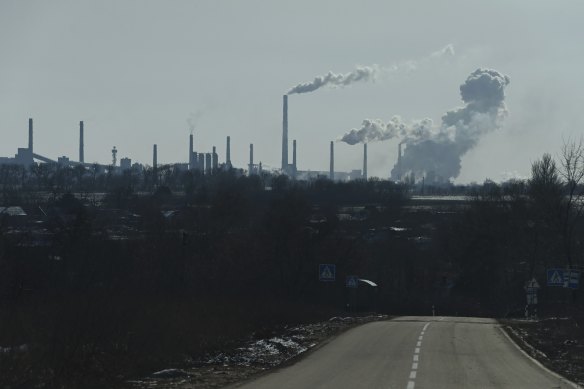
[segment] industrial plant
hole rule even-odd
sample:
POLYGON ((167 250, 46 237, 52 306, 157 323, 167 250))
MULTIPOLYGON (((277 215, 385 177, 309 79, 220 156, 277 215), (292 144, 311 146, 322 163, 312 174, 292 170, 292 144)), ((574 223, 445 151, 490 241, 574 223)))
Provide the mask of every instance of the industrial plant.
MULTIPOLYGON (((84 141, 85 131, 83 120, 79 122, 79 148, 77 161, 65 155, 55 158, 51 158, 35 152, 33 139, 34 135, 33 121, 31 117, 28 122, 28 147, 18 148, 17 152, 14 157, 0 157, 0 165, 12 164, 13 165, 28 166, 38 163, 45 163, 71 167, 80 166, 96 169, 101 172, 122 173, 129 170, 141 171, 148 165, 136 162, 132 163, 132 159, 128 157, 117 158, 119 151, 115 145, 111 150, 111 163, 107 164, 85 161, 84 141)), ((290 163, 289 154, 288 101, 288 95, 283 95, 281 168, 269 172, 276 174, 283 174, 294 180, 311 180, 319 178, 326 178, 336 181, 367 180, 367 143, 363 143, 363 162, 362 169, 354 169, 348 172, 335 170, 334 142, 330 141, 330 163, 329 170, 299 170, 297 156, 297 139, 292 140, 292 157, 290 163)), ((211 150, 198 150, 195 146, 195 137, 191 132, 188 142, 188 158, 184 161, 167 164, 180 171, 197 171, 204 175, 208 175, 218 171, 234 169, 231 159, 231 137, 227 136, 226 141, 225 157, 221 163, 217 149, 214 145, 211 150)), ((252 175, 260 175, 265 171, 262 162, 256 163, 254 157, 254 144, 249 143, 249 162, 246 169, 241 169, 243 174, 252 175)), ((152 149, 152 157, 151 168, 155 170, 159 168, 158 155, 158 144, 153 144, 152 149)), ((399 160, 395 166, 399 166, 399 160)), ((398 182, 401 177, 397 177, 398 182)))

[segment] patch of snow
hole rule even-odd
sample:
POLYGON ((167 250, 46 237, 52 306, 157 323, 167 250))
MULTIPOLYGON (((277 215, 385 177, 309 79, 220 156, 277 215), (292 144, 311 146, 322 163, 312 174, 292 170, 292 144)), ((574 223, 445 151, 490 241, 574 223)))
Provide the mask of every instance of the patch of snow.
POLYGON ((170 378, 185 377, 189 376, 189 374, 183 370, 179 369, 169 368, 170 369, 166 369, 153 373, 152 376, 156 378, 170 378))

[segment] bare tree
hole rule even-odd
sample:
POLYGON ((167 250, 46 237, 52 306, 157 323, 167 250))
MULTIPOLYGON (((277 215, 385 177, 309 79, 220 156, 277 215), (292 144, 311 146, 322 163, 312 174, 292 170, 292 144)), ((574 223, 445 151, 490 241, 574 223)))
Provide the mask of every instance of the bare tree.
POLYGON ((584 209, 584 193, 582 186, 584 179, 584 142, 582 137, 577 141, 569 139, 563 143, 560 156, 560 168, 559 173, 564 182, 564 197, 562 203, 561 228, 566 258, 569 266, 573 266, 574 238, 575 230, 582 216, 584 209))
POLYGON ((544 214, 544 218, 547 218, 554 214, 558 208, 561 201, 562 193, 562 184, 557 166, 551 155, 546 153, 540 160, 536 161, 532 164, 532 175, 529 181, 529 192, 536 205, 544 214))

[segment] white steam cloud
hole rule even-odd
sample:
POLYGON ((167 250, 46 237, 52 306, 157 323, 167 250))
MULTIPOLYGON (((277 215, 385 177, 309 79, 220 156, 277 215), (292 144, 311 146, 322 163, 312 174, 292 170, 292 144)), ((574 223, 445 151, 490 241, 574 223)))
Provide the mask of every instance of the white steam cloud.
POLYGON ((312 81, 298 84, 289 90, 286 94, 296 94, 312 92, 325 86, 336 87, 342 87, 350 85, 357 82, 365 82, 369 81, 374 82, 379 76, 396 72, 400 70, 415 70, 419 65, 428 61, 446 57, 450 57, 454 56, 454 48, 451 43, 439 50, 432 53, 426 57, 418 60, 413 60, 407 61, 401 64, 397 64, 390 67, 382 67, 378 65, 366 66, 359 66, 349 73, 340 74, 329 72, 327 74, 315 77, 312 81))
POLYGON ((501 119, 505 117, 507 112, 504 102, 505 95, 504 90, 510 81, 509 77, 491 69, 476 69, 460 87, 461 96, 465 106, 446 112, 442 117, 442 124, 438 127, 434 126, 431 119, 425 119, 406 124, 397 115, 387 122, 365 119, 359 129, 353 129, 343 135, 340 140, 352 145, 362 143, 398 138, 407 146, 404 153, 392 170, 392 179, 398 179, 407 174, 413 174, 418 177, 428 174, 443 180, 458 177, 461 167, 461 156, 474 147, 483 135, 500 127, 501 119))

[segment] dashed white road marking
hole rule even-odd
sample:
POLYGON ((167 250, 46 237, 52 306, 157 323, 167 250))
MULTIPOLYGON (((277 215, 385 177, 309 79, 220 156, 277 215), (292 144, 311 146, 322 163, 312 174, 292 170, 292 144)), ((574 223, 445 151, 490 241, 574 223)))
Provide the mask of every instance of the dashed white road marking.
POLYGON ((421 348, 423 337, 427 329, 431 322, 427 322, 424 326, 418 338, 414 352, 413 359, 412 367, 410 373, 409 380, 407 384, 407 389, 415 389, 415 380, 417 376, 417 373, 419 365, 419 356, 421 348))

